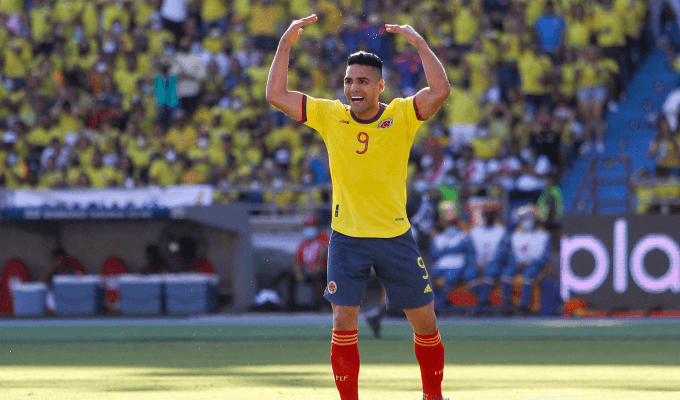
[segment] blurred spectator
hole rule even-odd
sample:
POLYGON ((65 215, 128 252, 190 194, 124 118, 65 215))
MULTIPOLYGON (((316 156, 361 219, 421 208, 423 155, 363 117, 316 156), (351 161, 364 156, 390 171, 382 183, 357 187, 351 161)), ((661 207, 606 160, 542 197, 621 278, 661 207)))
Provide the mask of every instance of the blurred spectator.
POLYGON ((675 133, 678 129, 678 116, 680 112, 680 88, 676 88, 669 93, 666 98, 664 102, 662 107, 662 111, 668 124, 671 131, 675 133))
POLYGON ((177 52, 172 59, 169 71, 170 76, 177 76, 177 94, 179 98, 179 103, 183 110, 191 116, 198 106, 202 80, 206 78, 206 69, 202 62, 199 52, 192 49, 191 39, 186 36, 179 41, 177 52))
POLYGON ((429 247, 430 235, 437 218, 437 211, 436 206, 437 200, 433 190, 430 190, 430 186, 420 171, 414 178, 413 190, 409 194, 406 209, 408 218, 411 224, 411 231, 418 245, 421 252, 426 252, 429 247))
POLYGON ((453 172, 458 182, 467 183, 474 185, 480 185, 486 182, 487 176, 486 166, 483 160, 474 157, 474 152, 472 146, 463 147, 461 155, 456 162, 453 172))
POLYGON ((547 156, 540 154, 532 147, 527 147, 522 150, 520 154, 522 166, 518 172, 519 176, 516 182, 515 189, 525 192, 537 191, 542 190, 545 186, 544 178, 551 172, 551 165, 547 156))
POLYGON ((479 27, 479 21, 480 11, 479 6, 480 2, 469 0, 461 0, 458 4, 453 7, 453 21, 454 31, 453 33, 454 43, 457 49, 465 52, 471 49, 473 39, 477 36, 479 27))
POLYGON ((154 244, 146 245, 145 252, 145 266, 140 272, 144 274, 153 274, 166 273, 170 272, 170 271, 162 257, 158 246, 154 244))
POLYGON ((596 149, 599 154, 605 151, 603 134, 606 127, 603 117, 603 111, 607 96, 607 89, 606 85, 608 78, 608 72, 602 64, 598 54, 598 48, 595 46, 590 46, 586 51, 582 59, 577 65, 576 76, 577 74, 577 96, 579 113, 583 121, 584 127, 584 142, 580 149, 582 157, 589 155, 592 149, 592 130, 595 130, 596 149))
POLYGON ((476 129, 476 125, 481 118, 481 109, 476 97, 470 89, 468 78, 461 82, 452 84, 449 100, 445 103, 444 107, 446 107, 445 122, 448 130, 451 148, 454 153, 459 153, 463 146, 467 145, 473 140, 476 129))
POLYGON ((568 17, 566 23, 566 46, 570 49, 585 50, 590 44, 592 33, 592 24, 586 18, 583 4, 579 3, 573 3, 570 8, 568 17))
POLYGON ((52 279, 55 275, 81 275, 85 274, 85 270, 82 264, 75 257, 69 256, 63 248, 58 247, 52 251, 52 266, 43 276, 42 280, 51 285, 52 279))
POLYGON ((527 43, 527 49, 523 52, 518 61, 518 66, 521 79, 522 91, 526 99, 529 114, 534 115, 542 107, 552 108, 552 103, 550 95, 550 85, 549 87, 550 74, 553 68, 553 64, 551 60, 548 56, 541 54, 538 45, 534 42, 527 43))
POLYGON ((522 288, 518 311, 528 312, 530 304, 532 291, 537 279, 547 264, 550 241, 550 237, 548 233, 537 225, 537 213, 534 206, 523 206, 517 212, 518 227, 510 236, 510 252, 508 264, 502 271, 501 280, 501 302, 503 306, 510 306, 510 299, 512 287, 516 275, 521 274, 522 278, 522 288))
POLYGON ((555 14, 554 5, 552 1, 548 1, 545 5, 543 13, 536 22, 535 27, 540 48, 542 52, 548 54, 554 63, 558 63, 564 40, 564 36, 566 25, 564 18, 562 16, 555 14))
POLYGON ((649 158, 655 159, 656 163, 656 168, 663 170, 676 177, 680 177, 680 138, 673 136, 668 121, 662 116, 658 121, 657 133, 650 143, 648 153, 649 158))
POLYGON ((478 288, 476 294, 479 306, 483 306, 488 305, 491 291, 499 277, 507 254, 507 230, 500 219, 495 205, 488 203, 484 205, 483 214, 483 224, 472 228, 469 235, 474 253, 474 265, 481 280, 478 284, 478 288))
POLYGON ((175 45, 179 43, 179 41, 184 35, 184 24, 188 17, 188 11, 187 0, 162 0, 160 11, 163 27, 173 33, 175 40, 175 45))
POLYGON ((634 183, 636 196, 636 214, 645 214, 652 211, 652 207, 655 199, 654 190, 652 183, 652 178, 648 169, 642 167, 636 174, 634 183))
POLYGON ((55 165, 54 165, 57 169, 61 169, 65 167, 67 163, 70 153, 70 149, 67 147, 62 145, 61 141, 55 137, 51 141, 50 146, 45 148, 42 152, 40 158, 40 162, 42 167, 44 168, 47 162, 47 160, 51 158, 55 165))
POLYGON ((628 69, 627 55, 625 51, 626 42, 625 19, 626 8, 618 9, 614 6, 613 0, 603 0, 598 4, 594 4, 593 23, 593 30, 596 37, 597 45, 602 48, 604 57, 613 58, 618 63, 621 68, 624 82, 628 81, 628 69))
POLYGON ((283 271, 278 279, 287 282, 288 288, 288 299, 287 306, 289 310, 294 310, 298 308, 297 300, 299 290, 301 285, 311 285, 313 293, 313 308, 319 310, 321 309, 325 301, 323 297, 324 292, 327 281, 326 270, 328 246, 330 239, 328 235, 320 229, 317 218, 313 216, 309 215, 304 218, 303 223, 304 228, 302 232, 303 238, 295 253, 295 260, 293 266, 292 271, 283 271))
POLYGON ((455 200, 445 200, 438 205, 439 213, 436 230, 431 239, 430 256, 433 261, 433 266, 429 272, 434 289, 436 306, 440 307, 448 303, 448 293, 457 285, 463 283, 467 285, 476 293, 478 273, 474 264, 474 253, 469 235, 461 226, 459 221, 460 215, 459 206, 455 200))
MULTIPOLYGON (((252 2, 249 11, 250 28, 249 32, 253 35, 255 47, 259 50, 266 51, 272 51, 276 48, 278 41, 276 37, 277 27, 278 23, 282 21, 284 16, 283 7, 279 3, 274 0, 257 0, 252 2)), ((314 8, 312 0, 310 1, 310 7, 314 8)))
POLYGON ((454 162, 451 156, 447 154, 436 138, 430 138, 426 140, 425 149, 425 153, 421 158, 420 162, 424 177, 427 182, 429 187, 437 187, 442 184, 447 173, 454 168, 454 162))
POLYGON ((552 233, 555 233, 559 231, 564 207, 563 197, 560 189, 557 183, 557 174, 548 174, 545 187, 536 204, 538 219, 545 229, 552 233))
MULTIPOLYGON (((523 177, 544 179, 542 156, 549 158, 548 170, 564 171, 585 135, 584 155, 602 142, 604 104, 613 112, 628 76, 639 63, 644 46, 644 17, 648 3, 640 0, 591 2, 455 0, 437 4, 382 0, 377 2, 314 0, 291 3, 271 0, 225 2, 221 0, 166 0, 83 2, 34 0, 22 6, 10 0, 0 17, 2 50, 0 97, 0 125, 4 132, 0 154, 0 188, 88 188, 207 183, 216 186, 215 202, 227 202, 241 199, 292 212, 323 204, 330 177, 325 145, 318 135, 265 104, 264 89, 274 49, 282 28, 292 19, 316 12, 322 23, 309 26, 290 63, 290 82, 296 89, 318 97, 343 99, 342 83, 347 55, 359 49, 373 51, 397 67, 397 73, 386 74, 385 102, 416 93, 424 77, 421 62, 406 39, 385 33, 383 22, 395 19, 421 32, 444 62, 453 90, 441 113, 424 123, 415 139, 407 181, 410 194, 424 173, 426 185, 459 184, 463 203, 474 193, 481 202, 498 195, 498 186, 510 191, 527 183, 523 177), (603 48, 604 57, 589 57, 591 39, 603 48), (536 159, 527 159, 528 146, 539 150, 536 159)), ((672 133, 677 125, 677 106, 670 96, 667 107, 672 133)), ((411 204, 422 205, 420 193, 411 204)))
POLYGON ((676 213, 680 212, 680 180, 675 176, 671 176, 668 169, 657 167, 655 170, 655 177, 653 189, 654 191, 654 206, 651 211, 660 213, 662 215, 667 215, 671 213, 676 213))

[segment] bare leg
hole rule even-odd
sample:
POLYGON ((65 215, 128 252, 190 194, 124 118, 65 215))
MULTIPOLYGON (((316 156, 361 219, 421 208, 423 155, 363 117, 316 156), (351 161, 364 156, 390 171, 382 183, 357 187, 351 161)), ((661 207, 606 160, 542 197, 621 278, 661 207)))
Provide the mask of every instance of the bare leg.
POLYGON ((423 307, 414 309, 405 309, 404 311, 415 333, 419 335, 430 335, 437 332, 437 321, 434 309, 434 302, 432 302, 423 307))

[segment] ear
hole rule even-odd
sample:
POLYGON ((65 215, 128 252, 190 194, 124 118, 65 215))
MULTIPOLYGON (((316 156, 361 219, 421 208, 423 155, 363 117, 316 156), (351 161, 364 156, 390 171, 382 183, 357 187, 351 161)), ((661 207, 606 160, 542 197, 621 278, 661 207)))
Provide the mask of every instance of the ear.
POLYGON ((382 93, 384 91, 385 87, 385 83, 384 79, 380 79, 378 82, 379 87, 380 89, 380 93, 382 93))

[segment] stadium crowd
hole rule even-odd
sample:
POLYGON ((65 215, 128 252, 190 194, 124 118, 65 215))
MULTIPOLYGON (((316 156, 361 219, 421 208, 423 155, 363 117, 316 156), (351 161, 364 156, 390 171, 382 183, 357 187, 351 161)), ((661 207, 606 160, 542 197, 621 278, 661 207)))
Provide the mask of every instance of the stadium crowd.
POLYGON ((267 105, 264 91, 269 67, 279 36, 292 19, 316 12, 321 22, 306 28, 305 37, 295 46, 288 85, 312 96, 344 100, 342 89, 346 55, 358 50, 376 52, 386 63, 384 101, 414 94, 424 83, 424 74, 416 52, 401 38, 385 33, 384 22, 408 23, 424 35, 445 64, 453 89, 444 109, 421 127, 414 143, 408 181, 415 194, 444 185, 460 187, 463 202, 470 196, 493 196, 502 190, 541 191, 548 176, 561 174, 571 158, 603 151, 604 112, 616 112, 616 102, 646 46, 643 37, 647 3, 641 0, 462 0, 434 1, 386 0, 372 2, 357 0, 64 0, 0 0, 0 42, 1 46, 0 125, 3 131, 0 155, 0 187, 11 189, 92 188, 209 183, 216 187, 215 201, 246 200, 292 210, 322 203, 330 191, 327 155, 320 136, 267 105))

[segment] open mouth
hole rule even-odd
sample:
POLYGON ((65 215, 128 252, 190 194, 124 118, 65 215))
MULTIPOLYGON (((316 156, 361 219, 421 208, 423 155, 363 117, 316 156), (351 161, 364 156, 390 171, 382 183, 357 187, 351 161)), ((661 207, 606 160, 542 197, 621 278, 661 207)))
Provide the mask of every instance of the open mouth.
POLYGON ((364 99, 364 97, 356 96, 351 96, 350 99, 351 103, 359 103, 363 101, 364 99))

